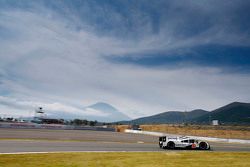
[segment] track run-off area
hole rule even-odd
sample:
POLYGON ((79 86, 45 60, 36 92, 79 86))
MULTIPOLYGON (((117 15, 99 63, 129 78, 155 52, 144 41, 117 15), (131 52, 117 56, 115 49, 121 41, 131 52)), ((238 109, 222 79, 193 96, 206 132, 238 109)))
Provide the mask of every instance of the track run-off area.
MULTIPOLYGON (((101 151, 106 152, 114 152, 118 151, 120 152, 124 151, 131 152, 139 152, 137 151, 147 152, 154 151, 152 152, 165 151, 173 151, 171 150, 164 150, 159 148, 158 143, 158 137, 146 135, 138 134, 133 134, 117 132, 94 131, 78 130, 59 130, 37 129, 8 129, 2 128, 0 131, 0 153, 26 153, 53 152, 97 152, 101 151)), ((212 148, 211 152, 212 151, 221 151, 225 152, 242 151, 246 152, 250 151, 250 144, 225 143, 217 142, 209 142, 212 148)), ((176 151, 184 151, 182 150, 173 150, 176 151)))

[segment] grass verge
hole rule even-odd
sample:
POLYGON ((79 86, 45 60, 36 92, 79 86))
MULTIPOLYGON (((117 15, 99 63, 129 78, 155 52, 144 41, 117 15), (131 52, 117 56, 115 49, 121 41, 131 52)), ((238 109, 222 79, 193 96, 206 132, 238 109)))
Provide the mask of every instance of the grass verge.
POLYGON ((124 167, 181 167, 185 166, 192 167, 214 167, 212 166, 229 167, 233 166, 236 167, 246 167, 250 166, 250 152, 116 152, 102 153, 91 152, 87 153, 60 153, 38 154, 22 154, 0 155, 0 167, 35 167, 39 166, 48 167, 92 167, 96 166, 107 167, 117 167, 115 166, 124 167))

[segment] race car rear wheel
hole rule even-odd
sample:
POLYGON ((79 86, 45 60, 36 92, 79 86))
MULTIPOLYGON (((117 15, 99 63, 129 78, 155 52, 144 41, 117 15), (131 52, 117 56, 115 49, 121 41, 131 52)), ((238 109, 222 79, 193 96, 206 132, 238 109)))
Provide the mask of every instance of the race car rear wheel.
POLYGON ((208 146, 206 142, 200 142, 199 147, 199 149, 204 150, 208 149, 208 146))
POLYGON ((171 141, 167 143, 167 148, 170 149, 174 149, 175 147, 175 143, 171 141))

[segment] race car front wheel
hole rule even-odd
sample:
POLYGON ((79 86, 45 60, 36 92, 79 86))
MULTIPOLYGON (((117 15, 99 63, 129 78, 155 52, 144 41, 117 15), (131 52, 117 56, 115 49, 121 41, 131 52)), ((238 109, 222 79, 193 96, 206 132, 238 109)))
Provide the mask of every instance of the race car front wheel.
POLYGON ((170 149, 174 149, 175 147, 175 143, 173 142, 168 142, 167 144, 167 148, 170 149))

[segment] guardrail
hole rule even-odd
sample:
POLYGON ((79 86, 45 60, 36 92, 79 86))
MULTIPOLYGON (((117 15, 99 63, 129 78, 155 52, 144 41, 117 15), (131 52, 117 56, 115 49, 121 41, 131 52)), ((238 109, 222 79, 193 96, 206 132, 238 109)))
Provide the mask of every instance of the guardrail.
MULTIPOLYGON (((220 138, 210 137, 194 136, 186 136, 188 137, 195 138, 199 140, 213 141, 218 142, 236 143, 250 144, 250 140, 236 139, 230 139, 220 138)), ((133 130, 129 129, 125 129, 124 133, 125 132, 128 133, 132 133, 148 135, 157 136, 180 136, 182 135, 168 134, 159 132, 143 131, 133 130)))
POLYGON ((102 131, 115 131, 115 129, 113 128, 106 127, 88 126, 78 126, 68 125, 50 124, 44 124, 26 123, 10 123, 2 122, 4 123, 0 123, 0 128, 5 128, 22 129, 45 129, 66 130, 85 130, 102 131))

